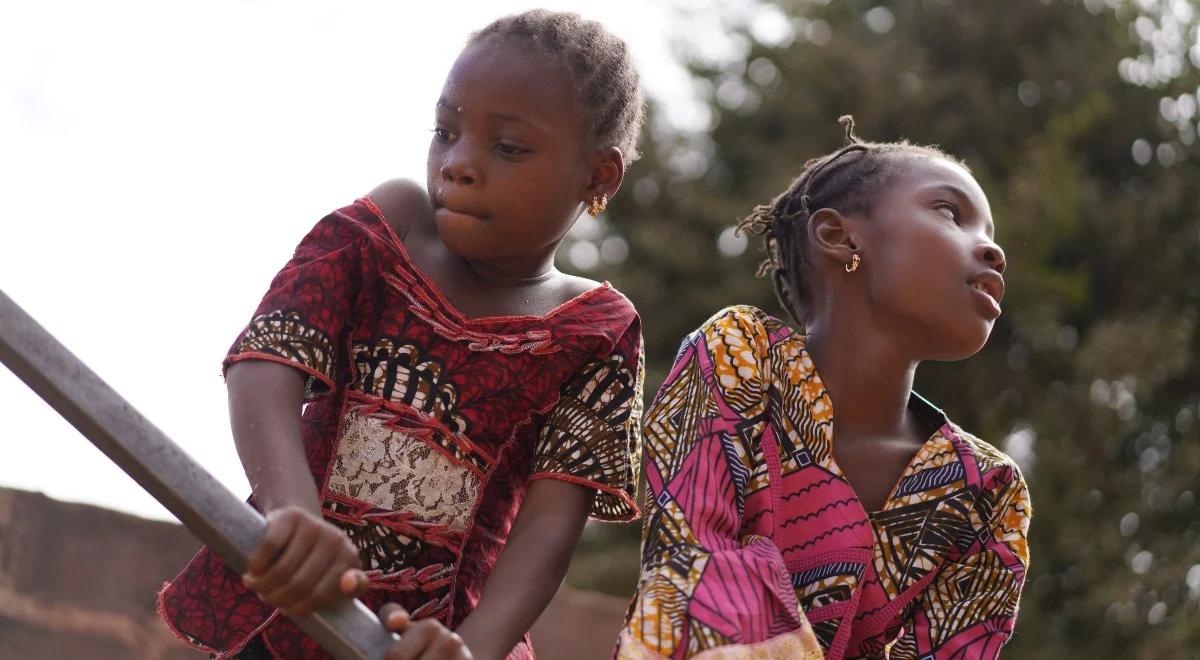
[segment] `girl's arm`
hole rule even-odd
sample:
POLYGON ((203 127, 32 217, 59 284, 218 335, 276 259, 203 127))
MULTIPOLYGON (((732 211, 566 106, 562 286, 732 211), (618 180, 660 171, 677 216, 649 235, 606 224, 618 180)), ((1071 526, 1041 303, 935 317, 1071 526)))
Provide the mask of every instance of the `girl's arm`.
POLYGON ((300 442, 300 408, 304 393, 304 374, 289 366, 258 360, 234 363, 227 372, 230 418, 235 443, 259 508, 267 516, 267 532, 249 557, 246 584, 266 601, 290 614, 306 614, 334 601, 344 591, 355 592, 365 584, 365 577, 356 571, 347 586, 340 586, 344 572, 360 568, 356 549, 341 529, 323 521, 317 490, 300 442))
POLYGON ((744 504, 753 492, 762 492, 766 460, 758 442, 767 422, 769 333, 759 312, 737 306, 724 311, 684 341, 673 368, 647 411, 643 427, 645 476, 647 487, 640 581, 618 643, 617 657, 623 660, 682 659, 705 653, 705 657, 814 659, 824 657, 819 642, 798 602, 782 554, 769 538, 744 533, 744 504))
POLYGON ((291 505, 315 515, 321 513, 317 493, 300 442, 300 413, 304 392, 305 374, 291 367, 267 361, 246 361, 232 364, 227 373, 228 402, 231 428, 238 453, 255 496, 256 503, 264 513, 291 505))
POLYGON ((382 242, 372 226, 376 221, 365 206, 356 204, 328 214, 306 234, 285 266, 276 274, 249 323, 234 342, 223 364, 229 390, 231 424, 237 448, 259 508, 267 516, 268 530, 249 560, 246 584, 270 604, 299 615, 335 600, 339 579, 345 578, 343 594, 364 591, 367 581, 362 571, 340 573, 359 564, 351 541, 338 528, 323 521, 319 494, 301 440, 300 406, 306 397, 314 400, 336 389, 346 362, 342 349, 349 324, 353 321, 360 294, 379 272, 382 242))
POLYGON ((503 659, 530 628, 552 599, 563 580, 595 495, 593 489, 553 479, 539 479, 530 485, 504 549, 487 581, 479 604, 457 629, 476 659, 503 659))

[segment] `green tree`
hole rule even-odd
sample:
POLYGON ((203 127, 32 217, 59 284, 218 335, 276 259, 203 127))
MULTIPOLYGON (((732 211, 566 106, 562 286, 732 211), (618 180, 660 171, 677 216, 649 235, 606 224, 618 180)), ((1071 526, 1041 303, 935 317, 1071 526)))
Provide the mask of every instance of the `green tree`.
MULTIPOLYGON (((737 219, 784 188, 807 158, 836 149, 842 138, 835 117, 852 112, 865 139, 930 142, 966 159, 990 197, 1000 242, 1010 255, 1007 308, 984 352, 964 363, 925 365, 916 386, 967 428, 1021 460, 1033 490, 1032 562, 1016 636, 1006 652, 1014 657, 1200 658, 1200 526, 1195 492, 1200 486, 1200 383, 1197 320, 1200 297, 1200 169, 1196 143, 1200 55, 1194 7, 1190 2, 957 2, 952 0, 799 2, 759 5, 725 20, 730 58, 704 58, 705 45, 680 41, 712 119, 706 135, 656 129, 645 146, 646 160, 632 168, 601 235, 577 239, 595 243, 617 236, 628 257, 591 273, 611 280, 637 304, 645 320, 649 397, 660 383, 681 338, 723 305, 746 302, 780 313, 768 283, 752 276, 762 253, 755 241, 747 249, 728 231, 737 219)), ((635 529, 591 527, 570 577, 572 583, 629 595, 636 576, 635 529)))

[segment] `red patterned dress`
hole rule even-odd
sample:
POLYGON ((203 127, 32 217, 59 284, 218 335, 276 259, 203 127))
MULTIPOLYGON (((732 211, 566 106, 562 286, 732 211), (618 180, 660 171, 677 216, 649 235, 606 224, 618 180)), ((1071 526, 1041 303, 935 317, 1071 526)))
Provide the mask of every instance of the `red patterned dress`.
MULTIPOLYGON (((302 438, 313 477, 320 488, 325 518, 343 528, 357 547, 371 584, 364 602, 374 610, 389 601, 401 604, 416 618, 433 617, 454 628, 473 610, 505 541, 528 485, 536 478, 554 478, 596 489, 592 518, 626 522, 637 517, 634 499, 639 464, 642 362, 640 321, 631 303, 606 282, 541 316, 464 317, 416 267, 376 206, 366 197, 323 218, 299 245, 292 260, 277 274, 251 322, 234 342, 224 366, 247 359, 275 361, 308 374, 302 438)), ((317 645, 243 586, 240 577, 206 546, 161 593, 158 606, 168 625, 194 646, 224 658, 237 653, 256 637, 277 658, 327 658, 317 645)), ((512 651, 515 657, 532 656, 527 638, 512 651)))

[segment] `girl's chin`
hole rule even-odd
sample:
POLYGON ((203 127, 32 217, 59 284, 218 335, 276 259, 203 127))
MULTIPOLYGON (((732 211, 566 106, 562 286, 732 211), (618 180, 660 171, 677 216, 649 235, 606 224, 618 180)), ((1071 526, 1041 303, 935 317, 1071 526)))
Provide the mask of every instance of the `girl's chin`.
POLYGON ((929 359, 948 362, 964 360, 977 354, 986 344, 989 338, 992 327, 991 321, 983 324, 977 322, 971 324, 967 327, 958 328, 956 332, 948 333, 943 332, 934 343, 934 354, 929 359))
POLYGON ((459 222, 458 218, 444 220, 438 217, 437 227, 440 239, 447 250, 455 256, 466 259, 489 259, 496 258, 501 255, 494 242, 487 240, 486 231, 477 225, 471 227, 463 226, 471 222, 459 222))

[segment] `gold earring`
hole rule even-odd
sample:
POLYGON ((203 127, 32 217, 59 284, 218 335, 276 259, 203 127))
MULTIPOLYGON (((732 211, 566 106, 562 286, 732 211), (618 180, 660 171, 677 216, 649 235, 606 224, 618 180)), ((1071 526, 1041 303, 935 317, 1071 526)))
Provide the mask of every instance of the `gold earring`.
POLYGON ((851 273, 855 272, 860 267, 861 263, 861 258, 859 254, 856 253, 852 254, 851 262, 844 266, 846 272, 851 273))
POLYGON ((602 194, 602 195, 594 197, 589 201, 587 211, 591 216, 595 217, 601 214, 606 209, 608 199, 606 194, 602 194))

